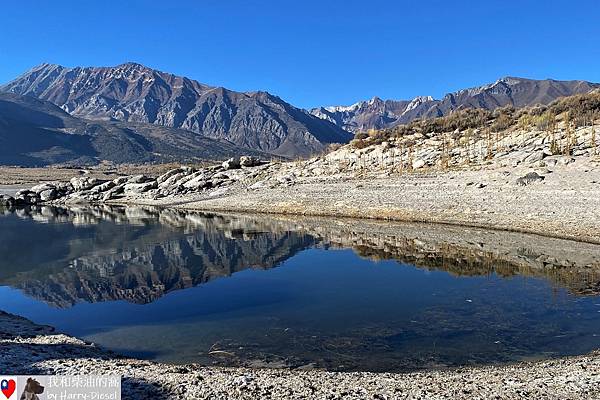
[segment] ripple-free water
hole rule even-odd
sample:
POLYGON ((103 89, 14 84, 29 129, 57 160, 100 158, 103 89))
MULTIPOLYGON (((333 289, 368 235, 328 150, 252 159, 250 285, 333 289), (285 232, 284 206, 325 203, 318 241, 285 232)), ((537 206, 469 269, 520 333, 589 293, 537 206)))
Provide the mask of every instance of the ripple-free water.
POLYGON ((167 210, 94 208, 71 210, 46 208, 35 211, 5 212, 0 222, 0 308, 127 355, 162 361, 227 365, 308 366, 339 370, 397 371, 422 368, 493 363, 585 353, 600 347, 600 298, 593 289, 598 287, 597 270, 591 267, 584 275, 561 269, 529 270, 517 262, 527 252, 526 243, 510 258, 505 247, 494 257, 466 248, 427 247, 431 231, 411 240, 399 224, 393 238, 398 247, 391 248, 389 236, 347 234, 328 221, 307 228, 263 217, 240 217, 176 212, 167 210))

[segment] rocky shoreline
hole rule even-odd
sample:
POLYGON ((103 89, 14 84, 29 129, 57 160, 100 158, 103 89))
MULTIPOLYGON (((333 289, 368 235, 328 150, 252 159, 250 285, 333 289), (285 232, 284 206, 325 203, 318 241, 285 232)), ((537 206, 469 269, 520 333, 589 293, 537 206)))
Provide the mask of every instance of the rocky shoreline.
POLYGON ((251 156, 231 158, 221 164, 205 167, 180 166, 157 176, 137 174, 108 179, 85 174, 74 177, 70 181, 48 182, 17 192, 14 197, 0 196, 0 204, 17 207, 30 205, 91 203, 152 205, 200 210, 383 219, 390 220, 443 223, 523 232, 600 243, 600 161, 594 133, 588 126, 572 130, 563 127, 555 134, 533 129, 500 132, 493 139, 476 130, 468 135, 468 142, 444 133, 415 133, 382 141, 367 140, 358 145, 346 145, 327 154, 300 161, 288 162, 260 160, 251 156), (568 149, 568 154, 557 154, 557 148, 568 149))
MULTIPOLYGON (((48 182, 17 192, 15 196, 0 196, 0 205, 15 207, 49 204, 131 204, 215 211, 366 218, 403 221, 440 223, 514 231, 600 243, 600 164, 595 157, 588 155, 573 157, 546 157, 542 161, 530 162, 524 161, 508 167, 502 157, 499 162, 446 170, 421 168, 402 173, 390 167, 379 169, 371 166, 365 170, 339 160, 340 154, 349 152, 345 147, 326 156, 298 162, 264 162, 249 156, 227 160, 223 164, 202 168, 181 166, 156 177, 142 175, 122 176, 108 181, 85 175, 72 178, 69 182, 48 182), (550 165, 548 160, 561 161, 550 165)), ((351 150, 351 155, 362 154, 357 150, 351 150)), ((373 152, 387 152, 378 147, 373 152)))
POLYGON ((153 398, 168 399, 421 399, 462 399, 485 398, 507 399, 532 398, 561 399, 600 399, 600 355, 597 351, 589 355, 507 365, 405 373, 330 372, 318 370, 261 369, 204 367, 197 365, 170 365, 124 358, 78 339, 56 332, 50 327, 37 325, 23 318, 0 312, 0 365, 3 371, 17 374, 118 374, 123 376, 123 399, 153 398))

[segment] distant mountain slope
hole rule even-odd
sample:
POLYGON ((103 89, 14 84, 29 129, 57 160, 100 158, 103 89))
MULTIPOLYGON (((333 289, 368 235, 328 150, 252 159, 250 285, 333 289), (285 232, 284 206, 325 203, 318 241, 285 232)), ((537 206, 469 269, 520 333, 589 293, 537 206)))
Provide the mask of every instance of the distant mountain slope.
POLYGON ((111 119, 128 122, 141 122, 188 130, 216 139, 223 139, 244 147, 285 156, 303 156, 321 151, 330 143, 343 143, 351 140, 351 135, 336 125, 316 117, 305 111, 292 106, 277 97, 265 92, 241 93, 218 87, 211 87, 189 79, 154 70, 135 63, 127 63, 114 67, 88 67, 67 68, 57 65, 43 64, 32 69, 6 85, 2 86, 0 90, 35 97, 52 102, 71 114, 90 119, 111 119))
POLYGON ((204 137, 188 131, 140 123, 124 123, 116 121, 89 121, 72 116, 50 102, 44 101, 31 97, 8 93, 0 93, 0 164, 7 165, 40 166, 55 164, 92 165, 104 160, 116 163, 134 163, 207 160, 224 159, 235 155, 246 154, 266 157, 264 153, 239 148, 233 144, 204 137))
POLYGON ((518 108, 540 104, 549 104, 557 98, 590 92, 596 88, 600 88, 600 84, 581 81, 536 80, 522 78, 506 77, 488 85, 463 90, 445 95, 442 100, 435 100, 431 97, 418 97, 410 101, 382 100, 376 97, 371 100, 359 102, 351 106, 323 107, 316 108, 311 110, 312 114, 336 124, 346 130, 354 132, 386 128, 409 122, 417 118, 432 118, 446 115, 457 109, 466 108, 483 108, 489 110, 508 105, 518 108))

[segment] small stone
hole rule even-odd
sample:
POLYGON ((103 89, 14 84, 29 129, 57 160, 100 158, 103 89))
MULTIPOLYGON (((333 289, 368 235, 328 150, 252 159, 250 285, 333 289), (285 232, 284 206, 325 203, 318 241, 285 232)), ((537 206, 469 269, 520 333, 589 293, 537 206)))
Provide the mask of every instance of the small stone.
POLYGON ((543 181, 546 178, 542 176, 535 172, 530 172, 524 176, 519 178, 516 180, 516 184, 520 186, 526 186, 530 184, 543 181))

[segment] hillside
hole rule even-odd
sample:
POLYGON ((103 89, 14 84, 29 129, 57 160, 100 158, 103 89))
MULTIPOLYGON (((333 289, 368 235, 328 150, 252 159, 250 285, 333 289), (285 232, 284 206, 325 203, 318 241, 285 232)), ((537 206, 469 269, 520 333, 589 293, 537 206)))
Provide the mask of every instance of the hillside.
POLYGON ((147 123, 191 131, 206 137, 225 140, 242 147, 288 157, 305 156, 323 151, 329 143, 345 143, 351 139, 351 135, 336 125, 316 117, 305 111, 292 106, 279 98, 266 92, 236 92, 220 87, 212 87, 187 78, 155 70, 136 63, 128 63, 113 67, 85 67, 67 68, 59 65, 41 64, 0 88, 0 91, 32 96, 51 102, 73 115, 89 119, 114 120, 132 123, 147 123))
POLYGON ((94 165, 106 160, 115 164, 184 161, 218 160, 242 154, 246 154, 266 157, 264 153, 241 149, 230 143, 203 137, 188 131, 140 123, 124 123, 117 121, 90 121, 72 116, 50 102, 39 100, 35 98, 8 93, 0 93, 0 165, 41 166, 55 164, 78 165, 94 165))
POLYGON ((311 110, 312 114, 336 124, 351 132, 363 132, 372 129, 384 129, 411 122, 416 119, 425 119, 446 116, 457 110, 469 108, 479 108, 485 110, 492 111, 500 107, 509 106, 520 108, 538 105, 547 105, 562 97, 588 93, 596 88, 600 88, 600 84, 583 81, 576 81, 538 80, 510 77, 505 77, 491 84, 462 90, 447 94, 440 100, 434 99, 430 96, 417 97, 412 100, 382 100, 376 97, 368 101, 362 101, 346 107, 342 106, 324 107, 316 108, 311 110))

